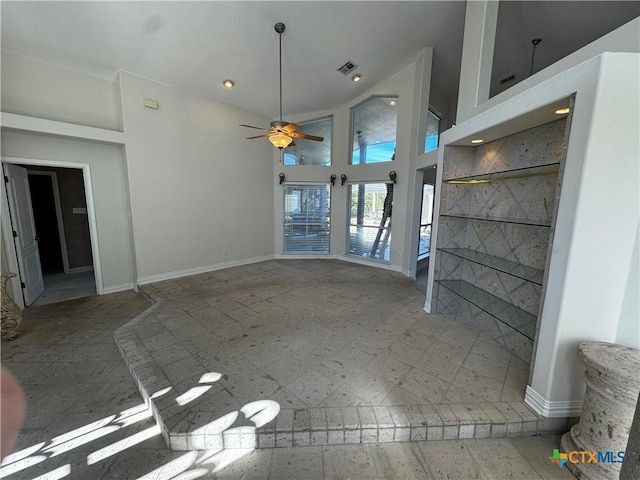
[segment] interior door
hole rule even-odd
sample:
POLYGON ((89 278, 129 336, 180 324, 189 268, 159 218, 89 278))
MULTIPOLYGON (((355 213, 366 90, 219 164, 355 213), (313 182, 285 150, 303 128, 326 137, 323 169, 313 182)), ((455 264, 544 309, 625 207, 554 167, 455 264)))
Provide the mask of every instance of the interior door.
POLYGON ((5 172, 8 179, 7 186, 8 199, 11 213, 11 221, 14 234, 14 239, 20 272, 20 278, 24 285, 23 290, 25 306, 32 304, 44 290, 44 285, 32 208, 27 172, 25 168, 10 164, 4 164, 5 172))

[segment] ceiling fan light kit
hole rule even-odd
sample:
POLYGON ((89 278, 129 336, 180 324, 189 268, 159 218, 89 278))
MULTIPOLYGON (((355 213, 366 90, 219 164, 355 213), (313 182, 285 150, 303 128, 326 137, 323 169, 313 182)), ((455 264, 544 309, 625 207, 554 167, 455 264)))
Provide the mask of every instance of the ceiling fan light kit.
POLYGON ((285 148, 292 143, 292 138, 282 133, 274 133, 269 135, 269 140, 276 148, 281 149, 285 148))
POLYGON ((263 130, 267 133, 245 138, 251 139, 267 137, 273 146, 281 150, 286 147, 295 145, 294 138, 318 141, 322 142, 324 137, 306 134, 296 131, 300 128, 297 124, 287 122, 282 120, 282 34, 286 28, 283 22, 277 22, 274 27, 279 36, 279 120, 270 122, 270 130, 243 124, 239 126, 263 130))

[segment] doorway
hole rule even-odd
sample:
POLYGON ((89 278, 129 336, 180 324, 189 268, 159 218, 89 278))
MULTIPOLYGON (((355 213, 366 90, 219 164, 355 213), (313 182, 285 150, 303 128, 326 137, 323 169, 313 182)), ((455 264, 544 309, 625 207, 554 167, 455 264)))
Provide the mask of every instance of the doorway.
POLYGON ((45 290, 33 305, 37 306, 90 296, 96 294, 91 248, 91 244, 82 169, 27 167, 33 212, 38 241, 45 290))
MULTIPOLYGON (((8 262, 9 269, 19 274, 22 285, 22 303, 26 306, 39 306, 98 294, 98 279, 94 270, 95 253, 93 248, 92 209, 87 209, 87 181, 85 168, 53 167, 54 162, 21 164, 13 163, 5 166, 5 177, 9 171, 23 173, 27 180, 26 199, 20 200, 21 205, 17 205, 10 178, 4 180, 7 187, 7 208, 14 232, 13 238, 8 241, 5 234, 5 244, 11 249, 12 244, 16 247, 8 262), (28 268, 21 262, 19 244, 27 223, 31 223, 38 254, 38 261, 30 263, 28 268), (37 276, 42 279, 44 288, 37 291, 35 295, 29 290, 30 280, 37 276)), ((14 292, 21 290, 13 288, 14 292)), ((3 230, 6 225, 3 221, 3 230)))
POLYGON ((423 173, 423 177, 421 209, 418 235, 419 237, 416 268, 416 285, 419 290, 426 292, 428 280, 429 263, 431 254, 431 237, 433 213, 435 193, 436 173, 436 165, 424 169, 423 173))

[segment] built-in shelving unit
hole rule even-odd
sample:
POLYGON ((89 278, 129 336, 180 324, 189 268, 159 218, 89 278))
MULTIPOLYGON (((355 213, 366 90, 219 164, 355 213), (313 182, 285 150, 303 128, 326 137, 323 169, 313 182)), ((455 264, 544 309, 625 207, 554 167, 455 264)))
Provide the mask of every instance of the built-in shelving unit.
POLYGON ((518 218, 502 217, 486 216, 467 214, 443 214, 440 216, 451 218, 458 218, 470 220, 487 221, 491 222, 510 223, 523 225, 527 225, 545 227, 551 227, 551 222, 550 220, 518 218))
POLYGON ((493 269, 522 279, 542 286, 544 272, 542 269, 535 268, 473 250, 462 248, 439 248, 438 250, 458 257, 493 269))
POLYGON ((457 314, 463 319, 481 328, 524 361, 530 360, 536 335, 549 243, 554 221, 560 171, 565 149, 566 118, 555 121, 478 146, 448 145, 444 147, 443 177, 437 235, 435 277, 432 302, 436 312, 457 314))
POLYGON ((536 323, 536 316, 517 307, 463 280, 436 280, 436 282, 482 310, 501 322, 516 330, 531 340, 534 339, 536 323))
POLYGON ((503 180, 525 178, 542 175, 552 175, 558 173, 560 164, 558 163, 541 165, 512 169, 513 170, 500 171, 462 177, 443 179, 443 182, 455 184, 469 184, 486 183, 498 180, 503 180))

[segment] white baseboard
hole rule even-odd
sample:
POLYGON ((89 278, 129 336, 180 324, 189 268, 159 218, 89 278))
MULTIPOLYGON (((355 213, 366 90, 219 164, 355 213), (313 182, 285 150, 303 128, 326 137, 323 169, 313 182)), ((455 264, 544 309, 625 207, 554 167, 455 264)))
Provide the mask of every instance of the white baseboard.
POLYGON ((371 266, 396 272, 400 273, 404 273, 402 267, 399 265, 393 265, 386 263, 378 261, 374 261, 362 260, 356 257, 348 256, 346 255, 335 257, 339 260, 362 265, 371 266))
POLYGON ((109 294, 121 292, 124 291, 133 290, 137 289, 134 283, 126 283, 126 284, 104 287, 103 290, 103 294, 109 294))
POLYGON ((275 257, 272 255, 255 257, 200 267, 198 267, 160 274, 149 275, 140 277, 137 280, 138 285, 142 285, 179 278, 187 276, 200 274, 222 269, 250 264, 272 259, 275 257))
POLYGON ((431 313, 431 303, 427 301, 426 300, 423 308, 426 313, 431 313))
POLYGON ((581 415, 583 406, 583 400, 563 401, 550 401, 544 398, 531 387, 527 385, 524 402, 538 414, 547 418, 555 418, 578 417, 581 415))
POLYGON ((362 260, 356 257, 338 254, 277 254, 272 258, 283 259, 332 259, 369 266, 375 267, 402 273, 409 276, 405 270, 401 266, 388 264, 388 263, 377 261, 362 260))
MULTIPOLYGON (((402 267, 379 262, 366 261, 354 258, 348 256, 327 254, 323 255, 315 255, 277 254, 244 259, 212 265, 176 271, 160 274, 148 275, 137 278, 137 285, 143 285, 193 275, 239 266, 270 260, 275 258, 280 259, 335 259, 368 266, 372 266, 401 273, 403 273, 402 267)), ((133 286, 128 288, 134 288, 133 286)))
POLYGON ((69 268, 69 274, 80 273, 95 271, 93 265, 88 265, 90 266, 86 266, 69 268))
POLYGON ((292 259, 296 260, 301 259, 320 259, 324 260, 329 259, 338 259, 339 257, 333 254, 276 254, 271 258, 280 259, 292 259))

